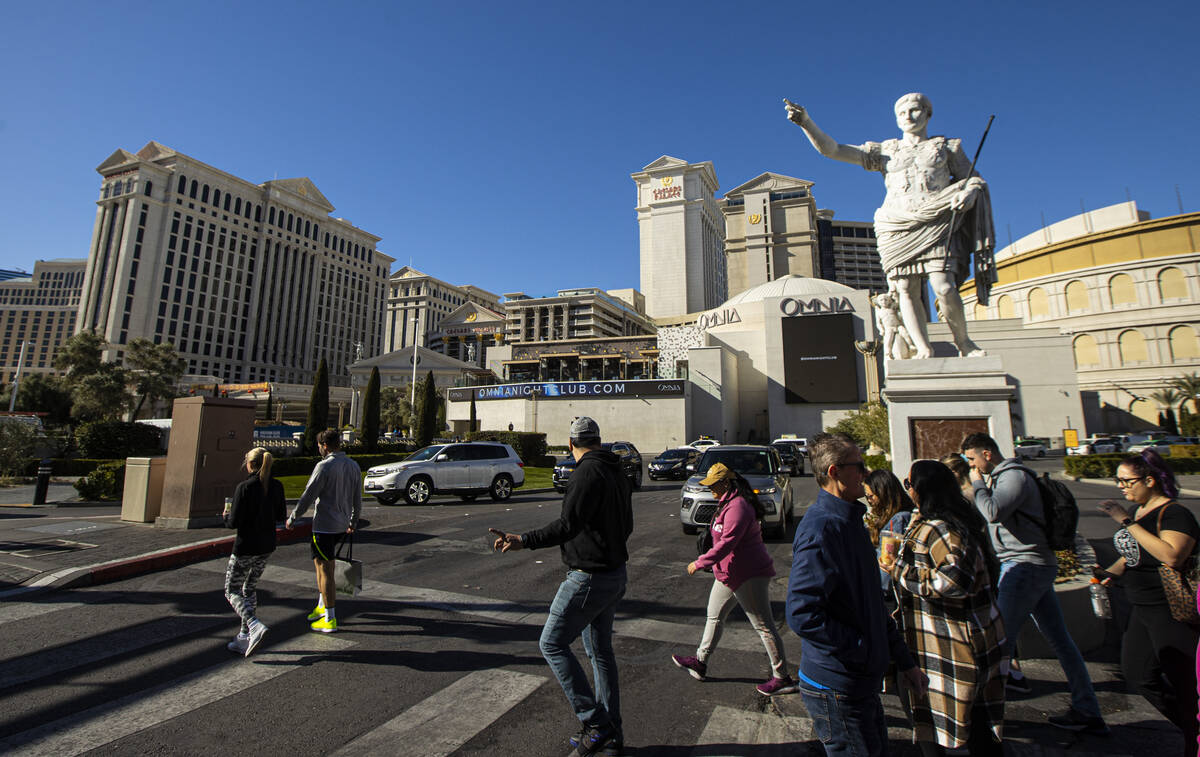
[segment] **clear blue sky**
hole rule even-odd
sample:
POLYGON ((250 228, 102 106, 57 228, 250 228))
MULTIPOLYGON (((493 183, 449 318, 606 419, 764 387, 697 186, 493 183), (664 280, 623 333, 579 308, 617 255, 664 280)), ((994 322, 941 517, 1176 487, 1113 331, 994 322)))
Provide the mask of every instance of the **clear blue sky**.
POLYGON ((631 174, 665 153, 691 161, 713 161, 723 191, 768 170, 813 181, 816 201, 846 219, 869 220, 884 191, 879 176, 819 157, 783 115, 782 96, 800 102, 832 137, 851 144, 897 136, 891 105, 905 91, 924 91, 935 104, 930 133, 961 137, 972 153, 989 114, 998 115, 978 168, 991 185, 1000 244, 1080 211, 1133 199, 1156 218, 1177 213, 1176 184, 1187 212, 1200 208, 1200 97, 1195 39, 1200 3, 947 3, 471 2, 258 2, 7 3, 0 136, 5 179, 0 182, 0 268, 31 268, 36 258, 86 257, 99 185, 94 168, 118 147, 135 151, 151 139, 253 182, 308 175, 348 221, 382 237, 381 251, 452 283, 541 295, 564 287, 638 287, 638 239, 631 174))

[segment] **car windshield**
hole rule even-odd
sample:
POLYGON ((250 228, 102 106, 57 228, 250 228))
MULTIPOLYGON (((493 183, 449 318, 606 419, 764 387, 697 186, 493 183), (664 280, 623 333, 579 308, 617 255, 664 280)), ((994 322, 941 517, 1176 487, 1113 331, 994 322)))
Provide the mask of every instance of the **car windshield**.
POLYGON ((737 473, 744 475, 772 475, 778 472, 773 468, 773 459, 767 449, 747 450, 723 449, 718 447, 706 451, 697 470, 706 472, 713 464, 722 463, 737 473))
POLYGON ((659 459, 664 460, 676 460, 685 458, 687 455, 687 451, 683 450, 671 449, 663 452, 659 455, 659 459))
POLYGON ((421 461, 431 459, 437 455, 444 447, 444 445, 434 445, 419 450, 407 458, 405 462, 421 461))
POLYGON ((791 444, 787 443, 776 443, 771 446, 783 453, 792 453, 793 451, 791 444))

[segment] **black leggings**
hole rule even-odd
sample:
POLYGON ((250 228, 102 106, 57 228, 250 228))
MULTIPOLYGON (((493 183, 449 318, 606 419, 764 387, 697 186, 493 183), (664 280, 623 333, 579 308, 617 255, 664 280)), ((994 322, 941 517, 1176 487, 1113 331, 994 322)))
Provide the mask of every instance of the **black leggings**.
POLYGON ((1183 731, 1186 757, 1197 756, 1197 684, 1194 665, 1199 633, 1195 629, 1172 618, 1167 605, 1133 605, 1129 622, 1122 640, 1121 663, 1126 682, 1167 718, 1183 731))

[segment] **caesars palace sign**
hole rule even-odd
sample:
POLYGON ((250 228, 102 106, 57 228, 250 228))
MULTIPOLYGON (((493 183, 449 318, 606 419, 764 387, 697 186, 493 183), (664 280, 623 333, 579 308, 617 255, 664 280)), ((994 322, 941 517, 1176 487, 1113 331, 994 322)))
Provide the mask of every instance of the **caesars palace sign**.
MULTIPOLYGON (((831 296, 826 298, 816 298, 804 299, 785 297, 779 300, 779 307, 783 316, 787 317, 856 312, 848 297, 831 296)), ((741 322, 741 317, 735 307, 726 307, 701 314, 695 324, 697 328, 703 331, 714 327, 741 322)))

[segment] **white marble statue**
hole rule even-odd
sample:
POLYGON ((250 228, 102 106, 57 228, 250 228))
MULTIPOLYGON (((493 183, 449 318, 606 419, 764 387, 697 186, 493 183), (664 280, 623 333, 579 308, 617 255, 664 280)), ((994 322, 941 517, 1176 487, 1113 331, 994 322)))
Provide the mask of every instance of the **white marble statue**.
POLYGON ((885 359, 899 360, 909 358, 915 349, 912 339, 902 321, 895 295, 891 291, 874 296, 871 301, 874 306, 877 329, 882 339, 882 351, 885 359))
POLYGON ((985 276, 977 271, 976 282, 981 302, 986 304, 994 269, 991 258, 994 247, 994 234, 988 186, 978 175, 971 175, 971 161, 964 152, 960 140, 926 135, 933 108, 926 95, 910 92, 894 103, 897 123, 903 133, 901 138, 855 145, 840 144, 818 128, 804 108, 784 99, 788 119, 800 126, 821 155, 883 173, 887 196, 874 218, 878 249, 890 287, 898 296, 901 319, 913 343, 916 359, 932 356, 926 325, 928 318, 921 296, 926 279, 933 288, 940 314, 948 324, 960 356, 984 355, 968 337, 964 310, 958 286, 968 276, 972 254, 976 255, 976 268, 985 268, 985 276))

